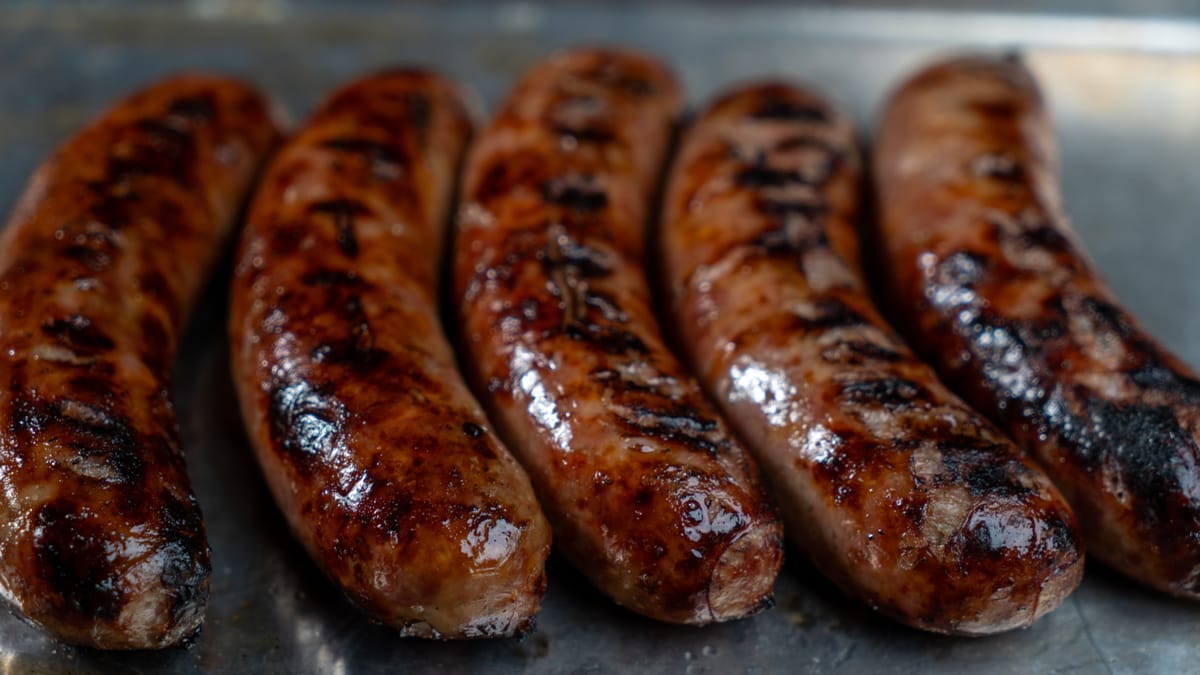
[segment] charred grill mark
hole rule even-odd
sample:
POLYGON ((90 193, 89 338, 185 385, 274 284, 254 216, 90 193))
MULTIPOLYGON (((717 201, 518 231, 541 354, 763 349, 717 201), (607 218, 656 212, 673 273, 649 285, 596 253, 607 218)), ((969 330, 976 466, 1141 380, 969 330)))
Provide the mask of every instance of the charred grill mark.
POLYGON ((360 157, 370 168, 371 175, 378 180, 395 180, 402 175, 407 165, 406 157, 391 146, 367 138, 349 137, 327 139, 321 143, 320 147, 360 157))
POLYGON ((357 256, 358 250, 358 245, 354 230, 354 221, 356 217, 369 215, 370 211, 358 201, 351 199, 334 199, 314 203, 307 209, 310 214, 326 215, 332 218, 336 231, 336 242, 343 253, 348 257, 353 258, 357 256))
POLYGON ((164 561, 160 580, 171 596, 171 611, 173 624, 180 622, 190 613, 207 590, 211 564, 199 507, 194 498, 185 503, 168 492, 164 492, 158 501, 161 505, 157 511, 160 521, 161 535, 165 544, 160 551, 164 561))
POLYGON ((181 97, 173 100, 167 110, 168 115, 184 118, 190 122, 210 122, 215 116, 215 107, 210 94, 199 94, 194 96, 181 97))
POLYGON ((589 280, 607 277, 612 273, 612 263, 601 250, 577 242, 564 232, 562 226, 551 226, 547 244, 539 255, 546 275, 550 292, 559 299, 562 312, 560 324, 545 335, 561 333, 573 340, 586 342, 608 354, 647 353, 649 349, 637 335, 619 325, 628 322, 628 316, 612 297, 590 288, 589 280), (590 308, 600 311, 599 319, 592 317, 590 308))
POLYGON ((851 327, 867 324, 865 317, 853 310, 838 298, 825 297, 814 303, 814 311, 810 316, 792 315, 799 326, 807 330, 818 330, 851 327))
POLYGON ((356 372, 364 374, 381 366, 389 357, 388 351, 375 347, 375 336, 362 304, 361 297, 353 294, 346 298, 342 308, 343 315, 349 326, 349 334, 345 339, 323 342, 311 351, 311 356, 316 363, 348 365, 356 372))
POLYGON ((767 215, 780 218, 797 217, 809 221, 815 221, 828 213, 828 206, 822 198, 809 201, 795 200, 781 200, 761 197, 755 200, 755 208, 760 212, 767 215))
POLYGON ((572 125, 558 124, 552 125, 552 131, 561 138, 568 139, 574 143, 595 145, 608 144, 617 140, 612 128, 596 123, 588 125, 572 125))
POLYGON ((101 406, 77 400, 65 399, 43 404, 40 411, 40 426, 45 430, 60 429, 63 433, 58 437, 58 441, 78 454, 78 461, 99 457, 112 472, 119 482, 138 485, 144 477, 145 463, 139 452, 139 436, 128 419, 101 406))
POLYGON ((485 433, 485 429, 479 425, 471 422, 464 422, 462 425, 462 431, 466 434, 468 438, 477 438, 481 436, 485 433))
POLYGON ((767 162, 767 153, 758 153, 750 165, 742 168, 733 178, 738 187, 752 187, 752 189, 766 189, 766 187, 786 187, 792 185, 806 185, 814 187, 820 187, 833 177, 834 169, 838 168, 841 157, 832 151, 822 151, 819 162, 815 169, 787 169, 770 166, 767 162))
POLYGON ((60 250, 63 256, 80 264, 94 272, 100 272, 106 269, 112 262, 112 258, 109 252, 90 246, 79 244, 71 244, 60 250))
POLYGON ((587 343, 608 354, 630 354, 647 355, 650 350, 640 338, 632 332, 614 327, 600 326, 590 323, 583 325, 574 322, 563 331, 571 339, 587 343))
POLYGON ((370 286, 360 278, 355 271, 334 269, 324 267, 305 273, 300 280, 305 286, 330 287, 341 287, 357 289, 364 289, 370 286))
POLYGON ((804 175, 798 170, 789 170, 774 168, 767 166, 760 162, 739 171, 735 177, 736 184, 740 187, 760 188, 779 187, 796 184, 807 184, 808 182, 804 175))
POLYGON ((904 356, 898 352, 883 346, 864 340, 843 340, 834 345, 823 350, 821 354, 822 359, 828 363, 851 365, 863 365, 871 363, 894 363, 904 360, 904 356))
POLYGON ((776 214, 777 223, 775 227, 762 232, 751 241, 750 245, 759 249, 768 256, 779 256, 794 257, 814 249, 828 246, 829 242, 825 230, 815 218, 824 212, 824 205, 805 205, 801 209, 799 203, 791 202, 785 203, 768 201, 758 206, 765 213, 771 213, 766 209, 779 208, 780 213, 776 214), (793 206, 798 208, 794 211, 789 211, 793 206))
POLYGON ((169 380, 170 371, 173 366, 170 339, 168 332, 168 325, 156 313, 146 312, 139 318, 139 326, 141 333, 141 353, 142 359, 149 369, 165 381, 169 380))
POLYGON ((670 443, 681 443, 708 453, 715 453, 725 441, 715 420, 702 417, 692 410, 664 405, 654 407, 643 405, 615 406, 618 418, 628 435, 658 439, 670 443))
POLYGON ((603 210, 608 204, 608 197, 606 192, 592 185, 590 180, 568 180, 561 178, 556 178, 542 183, 542 189, 543 199, 547 204, 567 208, 582 213, 592 213, 603 210))
POLYGON ((928 400, 929 393, 920 385, 907 379, 892 377, 880 377, 882 378, 849 382, 842 385, 839 390, 838 396, 844 403, 856 405, 877 405, 892 408, 909 407, 921 400, 928 400))
POLYGON ((124 183, 141 176, 160 176, 165 177, 184 187, 192 184, 192 173, 195 157, 194 140, 190 132, 155 119, 144 119, 136 122, 131 130, 134 134, 133 139, 125 143, 117 143, 115 153, 108 158, 106 183, 110 185, 124 183))
POLYGON ((116 619, 127 602, 123 586, 118 580, 121 571, 113 569, 104 543, 112 538, 95 519, 88 516, 81 505, 64 496, 44 504, 34 516, 33 549, 39 576, 53 594, 48 599, 58 610, 66 612, 82 621, 91 622, 98 618, 110 621, 116 619))
POLYGON ((827 110, 822 106, 809 103, 801 103, 784 98, 777 92, 764 95, 759 103, 750 114, 753 119, 762 120, 802 122, 825 124, 830 123, 832 118, 827 110))
POLYGON ((54 338, 61 344, 78 354, 87 355, 94 355, 114 349, 114 342, 100 329, 93 324, 89 318, 79 314, 73 314, 66 317, 55 319, 43 324, 42 329, 44 333, 54 338))

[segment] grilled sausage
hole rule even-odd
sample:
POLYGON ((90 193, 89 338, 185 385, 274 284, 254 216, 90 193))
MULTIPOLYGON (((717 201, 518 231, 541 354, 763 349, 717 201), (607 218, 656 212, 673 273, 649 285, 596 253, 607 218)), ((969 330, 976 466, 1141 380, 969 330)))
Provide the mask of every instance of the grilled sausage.
POLYGON ((545 587, 544 564, 550 548, 550 531, 523 469, 497 439, 458 371, 437 315, 437 267, 456 169, 472 126, 461 93, 443 78, 423 71, 395 70, 364 78, 334 93, 273 161, 253 202, 235 271, 230 324, 235 379, 243 413, 257 457, 280 509, 314 560, 354 603, 376 620, 396 627, 405 635, 447 639, 514 635, 530 628, 545 587))
POLYGON ((60 147, 33 177, 0 241, 0 493, 0 593, 27 619, 62 641, 108 649, 162 648, 189 640, 198 632, 207 600, 211 563, 201 513, 187 476, 169 391, 175 349, 189 311, 235 223, 235 218, 259 164, 277 137, 265 100, 240 83, 217 77, 190 75, 169 79, 134 94, 60 147))
POLYGON ((661 64, 638 54, 600 49, 575 51, 552 57, 529 72, 514 89, 469 157, 458 224, 455 276, 467 366, 501 433, 530 473, 563 552, 593 583, 623 606, 659 620, 700 625, 749 615, 767 605, 781 559, 781 535, 775 512, 761 493, 755 465, 664 345, 653 316, 649 289, 641 268, 649 202, 681 102, 681 89, 661 64))
POLYGON ((858 153, 850 120, 815 94, 785 83, 767 82, 736 89, 715 101, 686 134, 666 191, 661 246, 673 322, 694 370, 766 468, 783 508, 790 538, 842 589, 895 619, 929 631, 980 635, 1026 626, 1059 605, 1081 580, 1083 560, 1078 526, 1068 506, 1046 476, 1028 464, 1013 443, 941 385, 930 368, 916 358, 874 309, 861 277, 855 227, 860 202, 858 153))
POLYGON ((1094 556, 1136 580, 1176 595, 1200 595, 1200 384, 1194 372, 1154 341, 1119 303, 1087 258, 1062 209, 1051 126, 1032 75, 1018 60, 967 57, 936 64, 911 77, 892 97, 885 110, 876 157, 881 240, 892 307, 904 328, 952 387, 993 418, 1042 463, 1074 506, 1094 556))

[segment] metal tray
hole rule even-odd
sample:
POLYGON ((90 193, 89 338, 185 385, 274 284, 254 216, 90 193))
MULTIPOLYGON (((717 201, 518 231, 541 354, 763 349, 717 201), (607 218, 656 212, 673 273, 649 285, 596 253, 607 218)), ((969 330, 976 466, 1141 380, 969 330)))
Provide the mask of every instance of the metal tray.
MULTIPOLYGON (((553 48, 583 42, 618 42, 645 47, 675 64, 698 103, 721 86, 745 77, 784 73, 811 82, 843 102, 868 132, 880 99, 900 75, 935 52, 956 47, 1021 47, 1041 79, 1059 126, 1066 200, 1080 233, 1117 292, 1156 334, 1194 366, 1200 362, 1200 142, 1200 21, 954 12, 725 6, 624 5, 618 9, 579 4, 389 5, 361 0, 333 9, 305 0, 198 0, 168 7, 128 1, 100 5, 0 3, 0 212, 7 214, 32 170, 52 146, 129 89, 168 70, 203 67, 244 74, 281 98, 299 119, 334 84, 384 63, 424 62, 470 82, 492 103, 520 70, 553 48)), ((58 645, 11 616, 0 614, 0 672, 129 671, 220 672, 643 672, 656 673, 813 672, 982 673, 1199 672, 1200 606, 1143 591, 1093 564, 1077 594, 1031 629, 985 639, 957 639, 924 634, 887 621, 842 596, 794 554, 776 584, 777 607, 749 620, 699 630, 658 624, 611 605, 556 555, 550 560, 549 587, 537 631, 525 639, 451 644, 404 640, 366 621, 333 590, 288 535, 252 460, 235 409, 223 334, 226 286, 219 277, 191 323, 178 364, 177 401, 189 466, 208 521, 214 564, 211 602, 203 634, 190 649, 151 653, 104 653, 58 645)))

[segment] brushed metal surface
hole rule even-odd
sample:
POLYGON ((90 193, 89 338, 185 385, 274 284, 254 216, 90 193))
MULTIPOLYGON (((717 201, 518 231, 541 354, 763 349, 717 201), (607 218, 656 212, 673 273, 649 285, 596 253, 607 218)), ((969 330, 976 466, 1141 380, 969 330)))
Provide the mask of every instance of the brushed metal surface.
MULTIPOLYGON (((758 7, 629 5, 616 9, 584 4, 412 5, 357 2, 335 9, 312 2, 198 0, 166 6, 131 1, 94 5, 0 3, 0 212, 7 216, 27 177, 53 146, 123 93, 157 75, 183 68, 217 69, 244 75, 280 97, 298 120, 333 85, 377 66, 423 62, 470 82, 490 104, 526 65, 558 46, 594 42, 627 43, 654 51, 677 67, 697 103, 725 84, 756 75, 783 74, 810 82, 843 102, 867 134, 881 98, 903 73, 937 52, 960 47, 1021 48, 1039 76, 1058 124, 1067 208, 1097 263, 1134 313, 1193 366, 1200 366, 1200 69, 1200 22, 1184 20, 965 12, 792 8, 773 2, 758 7)), ((398 639, 390 630, 371 625, 337 595, 290 538, 257 473, 236 413, 223 337, 226 284, 218 278, 190 326, 178 365, 177 402, 188 461, 208 522, 214 566, 211 604, 204 632, 191 650, 113 655, 58 645, 6 613, 0 615, 0 672, 359 672, 930 673, 1200 673, 1200 606, 1146 592, 1093 565, 1077 594, 1030 630, 984 639, 945 638, 906 630, 847 600, 793 554, 777 584, 777 606, 753 619, 704 629, 660 625, 610 605, 559 557, 551 559, 549 588, 536 632, 524 640, 443 644, 398 639)))

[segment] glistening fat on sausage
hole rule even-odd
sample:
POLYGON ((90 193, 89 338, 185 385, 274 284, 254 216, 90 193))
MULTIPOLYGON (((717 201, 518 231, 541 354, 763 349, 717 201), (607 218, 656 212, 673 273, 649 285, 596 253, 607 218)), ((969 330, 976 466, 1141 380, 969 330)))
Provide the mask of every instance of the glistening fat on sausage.
POLYGON ((169 391, 175 348, 187 316, 214 261, 233 230, 238 210, 263 158, 278 137, 264 98, 244 85, 221 77, 186 75, 163 80, 129 97, 59 148, 35 174, 0 240, 0 477, 0 591, 19 613, 62 641, 110 649, 156 649, 190 640, 200 628, 208 595, 210 564, 202 517, 187 476, 169 391))
POLYGON ((543 594, 550 533, 525 473, 490 430, 486 417, 459 374, 437 315, 437 265, 455 174, 471 125, 460 91, 441 77, 422 71, 396 70, 361 79, 333 93, 272 163, 253 202, 239 254, 232 291, 230 330, 236 386, 254 450, 279 507, 313 559, 352 601, 377 620, 394 626, 406 635, 447 639, 514 635, 529 630, 543 594))
POLYGON ((563 553, 601 589, 623 606, 660 620, 699 625, 746 616, 768 605, 781 557, 781 532, 775 513, 760 489, 755 465, 660 338, 642 268, 647 211, 681 102, 680 86, 661 64, 636 53, 602 49, 565 52, 543 62, 521 78, 473 149, 465 171, 455 253, 455 294, 462 322, 463 360, 503 437, 529 471, 563 553))
POLYGON ((899 621, 930 631, 978 635, 1026 626, 1059 605, 1080 581, 1084 563, 1077 523, 1057 489, 995 427, 951 394, 878 315, 861 279, 855 225, 861 200, 858 152, 850 120, 816 94, 786 83, 770 82, 737 88, 713 102, 686 132, 666 190, 661 245, 670 314, 692 366, 764 466, 782 504, 790 539, 846 592, 899 621))
POLYGON ((1200 596, 1200 383, 1191 369, 1157 343, 1118 302, 1088 260, 1064 214, 1057 180, 1054 140, 1046 110, 1033 77, 1018 58, 963 57, 934 64, 913 75, 891 96, 883 115, 875 157, 883 277, 895 315, 915 345, 936 365, 945 380, 1037 457, 1071 502, 1085 530, 1091 554, 1141 583, 1178 595, 1200 596))

